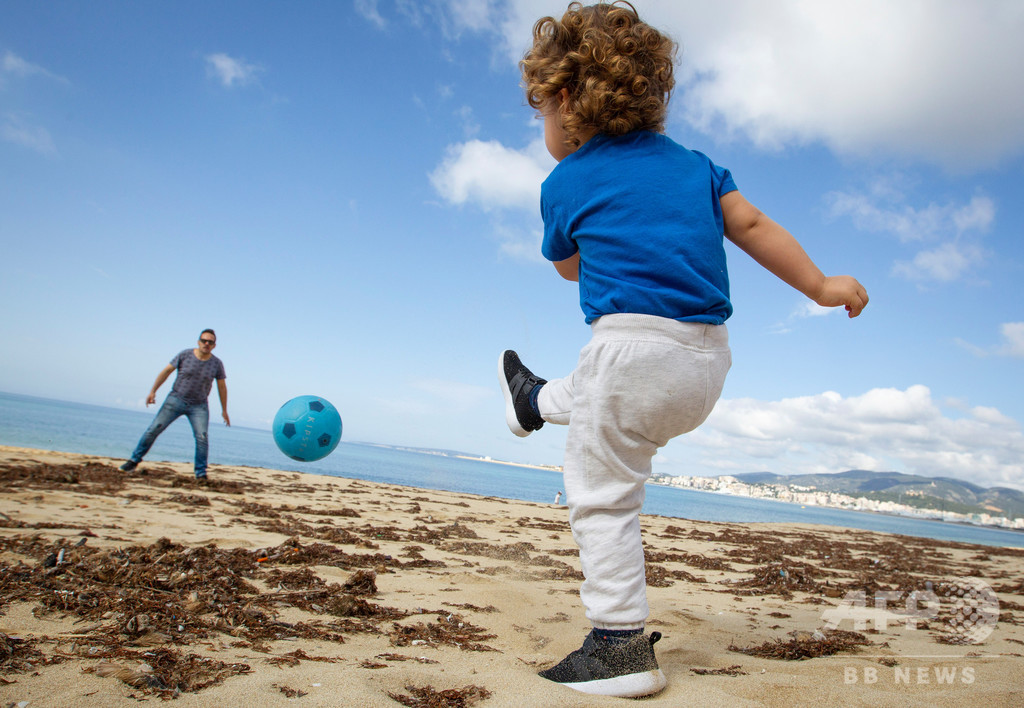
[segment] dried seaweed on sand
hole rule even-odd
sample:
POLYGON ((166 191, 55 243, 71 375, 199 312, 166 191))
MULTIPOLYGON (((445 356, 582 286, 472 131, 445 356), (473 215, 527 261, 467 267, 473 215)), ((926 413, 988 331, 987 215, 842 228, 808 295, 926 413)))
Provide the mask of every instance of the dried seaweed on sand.
POLYGON ((421 622, 411 625, 394 624, 389 636, 392 644, 398 646, 427 645, 433 647, 445 645, 456 647, 464 651, 499 651, 480 642, 497 637, 493 634, 488 634, 485 629, 472 624, 455 614, 439 614, 434 623, 426 624, 421 622))
POLYGON ((148 652, 121 652, 121 659, 131 659, 131 663, 103 661, 82 671, 105 677, 114 677, 143 692, 156 694, 166 698, 175 696, 180 693, 195 692, 220 683, 230 676, 247 673, 251 670, 249 665, 242 663, 229 664, 193 654, 183 655, 171 647, 148 652))
POLYGON ((430 685, 419 687, 408 685, 404 689, 412 695, 403 695, 388 691, 387 695, 395 701, 411 708, 462 708, 470 706, 491 696, 491 692, 482 687, 473 685, 458 689, 436 690, 430 685))
POLYGON ((731 651, 763 658, 789 660, 801 660, 831 655, 844 651, 858 652, 860 646, 871 646, 872 644, 864 635, 856 632, 841 630, 821 630, 811 633, 804 631, 795 631, 790 633, 791 639, 787 641, 776 639, 754 647, 741 648, 734 645, 727 647, 731 651))
POLYGON ((736 676, 747 675, 747 672, 743 671, 741 665, 734 665, 718 669, 692 668, 689 670, 696 675, 719 675, 736 676))
POLYGON ((10 636, 0 631, 0 674, 10 673, 33 672, 40 666, 57 663, 63 660, 59 657, 49 658, 36 648, 36 641, 10 636))

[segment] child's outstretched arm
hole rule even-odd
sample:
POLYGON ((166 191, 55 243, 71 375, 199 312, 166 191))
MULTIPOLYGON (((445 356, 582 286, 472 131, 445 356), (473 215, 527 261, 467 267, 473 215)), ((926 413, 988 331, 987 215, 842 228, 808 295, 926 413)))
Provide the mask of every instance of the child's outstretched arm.
POLYGON ((849 276, 825 276, 790 233, 751 204, 736 190, 723 196, 720 201, 722 209, 726 236, 766 269, 823 307, 845 306, 851 318, 859 315, 868 302, 866 290, 857 280, 849 276))

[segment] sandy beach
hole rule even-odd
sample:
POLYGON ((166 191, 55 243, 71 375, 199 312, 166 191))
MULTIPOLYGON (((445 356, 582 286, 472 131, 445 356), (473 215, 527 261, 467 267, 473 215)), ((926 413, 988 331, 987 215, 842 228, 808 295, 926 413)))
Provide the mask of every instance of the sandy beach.
MULTIPOLYGON (((209 485, 197 486, 188 464, 145 462, 145 475, 127 476, 108 458, 0 446, 0 706, 111 706, 173 698, 180 706, 624 706, 624 699, 588 696, 540 679, 535 674, 578 647, 589 629, 577 596, 581 575, 565 507, 262 469, 212 466, 209 485)), ((667 690, 642 702, 655 706, 1018 706, 1023 685, 1024 551, 808 525, 717 523, 644 516, 651 630, 663 634, 656 653, 669 682, 667 690), (855 625, 857 591, 866 597, 862 626, 855 625), (883 596, 889 612, 871 611, 883 596)))

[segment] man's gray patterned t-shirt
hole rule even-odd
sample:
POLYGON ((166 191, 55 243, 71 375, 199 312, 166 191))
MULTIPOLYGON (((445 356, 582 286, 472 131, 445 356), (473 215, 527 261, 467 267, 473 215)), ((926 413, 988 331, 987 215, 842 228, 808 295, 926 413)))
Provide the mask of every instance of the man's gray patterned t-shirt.
POLYGON ((186 349, 179 353, 170 361, 170 365, 174 366, 178 373, 171 392, 186 402, 192 404, 205 403, 210 393, 214 379, 221 380, 227 378, 222 360, 213 355, 206 361, 198 359, 195 355, 193 349, 186 349))

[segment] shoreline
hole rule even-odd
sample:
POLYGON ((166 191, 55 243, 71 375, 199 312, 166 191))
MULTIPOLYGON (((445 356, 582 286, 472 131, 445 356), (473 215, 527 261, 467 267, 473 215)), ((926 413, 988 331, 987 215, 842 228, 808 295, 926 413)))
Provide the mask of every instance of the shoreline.
MULTIPOLYGON (((803 504, 770 498, 751 497, 706 490, 679 487, 648 481, 648 488, 677 490, 683 493, 702 492, 712 498, 734 500, 741 504, 745 500, 760 504, 764 502, 775 502, 791 509, 802 508, 811 513, 812 518, 791 518, 802 514, 791 514, 789 518, 748 518, 742 513, 738 518, 724 517, 720 514, 704 514, 698 509, 689 509, 689 513, 696 514, 695 520, 718 521, 735 521, 785 524, 820 524, 838 529, 860 529, 894 534, 997 546, 1024 547, 1024 537, 1017 535, 1000 538, 970 538, 972 532, 1000 534, 1015 530, 1002 527, 960 523, 880 512, 864 509, 850 509, 803 504), (926 529, 878 528, 879 524, 856 521, 858 515, 866 519, 876 518, 930 524, 965 530, 965 534, 930 532, 926 529), (815 511, 833 511, 843 514, 850 514, 851 518, 819 520, 812 517, 815 511)), ((486 459, 450 451, 400 447, 384 444, 348 441, 350 446, 380 449, 430 458, 461 459, 471 462, 488 462, 544 472, 555 472, 545 466, 486 459)), ((668 509, 649 500, 645 507, 647 515, 659 515, 671 518, 695 518, 685 515, 688 509, 674 505, 668 509)), ((551 497, 521 498, 507 495, 507 492, 494 491, 484 495, 514 501, 521 501, 545 504, 551 502, 551 497)), ((259 470, 275 470, 275 467, 223 461, 213 464, 224 467, 239 466, 259 470)), ((445 488, 441 486, 413 486, 420 489, 457 492, 464 491, 473 494, 482 492, 445 488)), ((290 464, 288 471, 319 476, 336 477, 331 472, 306 472, 290 464)), ((26 452, 51 452, 44 448, 19 447, 0 445, 0 449, 19 449, 26 452)), ((158 461, 163 464, 187 464, 183 459, 158 461)), ((77 453, 65 450, 69 454, 87 454, 103 458, 105 452, 77 453)), ((395 480, 394 484, 409 483, 395 480)), ((124 460, 115 456, 109 459, 124 460)), ((561 484, 551 488, 557 489, 561 484)))
POLYGON ((887 511, 868 509, 856 509, 838 506, 827 506, 790 501, 768 497, 754 497, 726 492, 691 488, 649 481, 647 485, 677 489, 681 491, 733 498, 755 500, 759 502, 770 502, 807 508, 876 515, 890 518, 946 524, 968 528, 986 529, 1011 533, 1024 533, 1024 529, 997 525, 919 516, 887 511))
POLYGON ((482 457, 460 454, 456 454, 451 457, 479 462, 495 464, 532 469, 547 471, 562 474, 562 466, 544 465, 540 465, 499 460, 488 457, 482 457))
MULTIPOLYGON (((971 529, 980 529, 1018 533, 1024 533, 1024 529, 1005 526, 950 519, 938 518, 871 509, 814 504, 789 501, 770 497, 752 496, 721 491, 686 487, 658 481, 653 479, 646 482, 648 486, 720 496, 735 499, 749 499, 761 502, 773 502, 806 508, 868 514, 889 518, 945 524, 971 529)), ((436 456, 552 472, 562 474, 562 466, 542 465, 514 462, 449 451, 412 448, 374 443, 352 443, 357 444, 431 456, 436 456)), ((785 522, 764 522, 768 523, 787 523, 785 522)))
MULTIPOLYGON (((731 493, 727 491, 703 489, 673 484, 652 478, 645 483, 650 486, 717 495, 737 499, 750 499, 760 501, 774 502, 807 508, 822 509, 878 515, 890 518, 941 523, 964 527, 1023 533, 1024 529, 1010 526, 936 517, 866 508, 851 508, 847 506, 812 504, 806 502, 792 501, 765 496, 757 496, 731 493)), ((553 472, 561 474, 563 470, 562 465, 543 465, 513 462, 494 458, 450 451, 413 448, 375 443, 352 443, 431 456, 436 456, 553 472)), ((934 509, 923 510, 939 514, 942 510, 934 509)))
MULTIPOLYGON (((578 600, 581 572, 564 507, 262 468, 211 465, 209 486, 196 485, 187 463, 144 463, 147 475, 125 476, 111 457, 0 447, 0 638, 13 652, 0 660, 0 694, 6 702, 43 706, 96 706, 175 695, 179 705, 277 706, 300 696, 304 705, 622 706, 621 699, 586 696, 535 676, 578 646, 589 627, 578 600)), ((644 702, 664 706, 807 705, 1016 705, 1016 672, 1024 644, 1024 551, 806 524, 711 522, 643 515, 650 616, 647 627, 665 635, 656 650, 669 688, 644 702), (930 583, 936 588, 971 577, 985 580, 999 603, 998 621, 980 643, 964 643, 965 629, 950 622, 951 604, 910 630, 903 614, 877 615, 862 629, 846 617, 830 628, 826 620, 851 592, 886 589, 900 599, 930 583)))
MULTIPOLYGON (((840 504, 807 504, 803 501, 780 500, 770 496, 729 493, 722 496, 731 499, 752 499, 760 501, 784 501, 789 504, 797 504, 804 508, 836 510, 842 512, 868 512, 880 518, 953 524, 955 528, 976 529, 987 531, 1024 531, 1024 528, 1015 528, 1011 525, 998 523, 985 523, 980 520, 943 517, 940 509, 932 509, 928 515, 870 508, 858 508, 840 504)), ((513 462, 495 459, 489 456, 450 450, 413 447, 379 443, 345 440, 347 444, 357 447, 375 448, 400 452, 417 453, 421 455, 466 460, 472 462, 487 462, 520 469, 560 472, 560 465, 513 462)), ((5 396, 46 405, 66 405, 90 407, 116 414, 143 412, 88 403, 79 403, 22 394, 0 392, 0 396, 5 396)), ((660 478, 665 476, 656 472, 648 483, 652 487, 664 487, 681 490, 721 492, 677 484, 663 483, 660 478)), ((263 428, 243 426, 233 426, 242 432, 266 435, 269 431, 263 428)), ((120 452, 113 453, 109 446, 101 446, 93 454, 125 454, 120 452)), ((269 467, 286 463, 262 458, 259 463, 269 467)), ((189 438, 187 454, 178 458, 183 461, 191 459, 192 442, 189 438)), ((38 440, 30 443, 44 449, 49 446, 46 441, 38 440)), ((220 461, 220 464, 247 464, 237 457, 233 462, 220 461)), ((68 446, 63 446, 66 451, 73 452, 80 451, 68 446)), ((134 440, 137 433, 133 430, 128 438, 134 440)), ((131 443, 124 443, 129 448, 131 443)))

